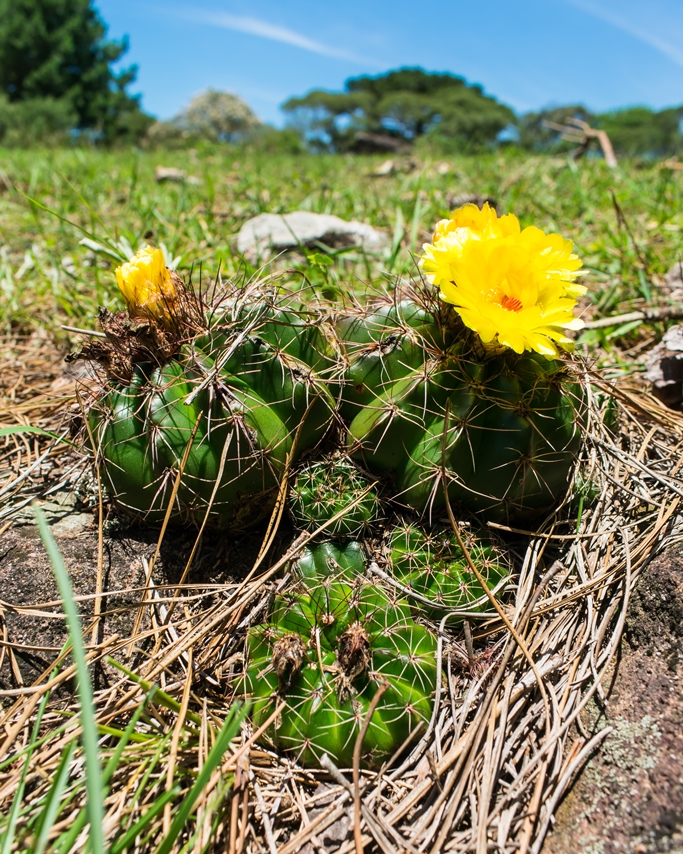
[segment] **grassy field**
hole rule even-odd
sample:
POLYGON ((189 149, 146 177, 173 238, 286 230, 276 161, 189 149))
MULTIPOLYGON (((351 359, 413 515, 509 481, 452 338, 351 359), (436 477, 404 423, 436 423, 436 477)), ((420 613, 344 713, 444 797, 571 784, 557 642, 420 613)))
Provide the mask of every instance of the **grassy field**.
MULTIPOLYGON (((650 164, 625 162, 612 172, 598 158, 576 163, 568 158, 531 158, 510 152, 429 161, 397 162, 398 172, 388 177, 372 177, 382 157, 255 155, 223 148, 202 153, 74 150, 0 151, 0 173, 7 188, 0 198, 0 321, 6 333, 41 326, 60 337, 59 324, 91 325, 98 305, 116 304, 112 266, 144 242, 164 246, 183 274, 238 277, 254 273, 234 252, 234 239, 244 221, 260 213, 301 209, 364 221, 385 231, 393 240, 383 259, 344 252, 330 258, 319 252, 288 258, 292 272, 283 280, 296 288, 304 276, 326 296, 384 285, 394 276, 415 276, 414 258, 436 221, 448 213, 454 197, 466 192, 495 198, 502 210, 516 213, 524 225, 532 223, 571 238, 589 270, 590 316, 610 315, 646 304, 666 304, 667 294, 661 287, 663 273, 683 255, 683 172, 650 164), (182 184, 156 184, 153 170, 159 165, 180 167, 196 180, 182 184), (88 240, 103 247, 94 254, 88 240)), ((623 345, 637 343, 639 334, 633 324, 599 334, 601 344, 624 338, 623 345)))

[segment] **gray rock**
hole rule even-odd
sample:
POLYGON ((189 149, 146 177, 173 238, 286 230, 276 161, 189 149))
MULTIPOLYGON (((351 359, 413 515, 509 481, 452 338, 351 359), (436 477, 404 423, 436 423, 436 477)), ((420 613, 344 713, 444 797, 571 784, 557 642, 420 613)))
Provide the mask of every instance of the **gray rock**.
POLYGON ((653 393, 668 406, 674 408, 680 408, 683 398, 683 325, 679 324, 670 328, 663 337, 661 342, 648 353, 646 378, 653 384, 653 393))
POLYGON ((683 301, 683 261, 677 261, 669 270, 666 274, 665 278, 666 284, 670 292, 670 297, 675 300, 683 301))
POLYGON ((312 248, 320 244, 332 248, 356 247, 372 254, 380 253, 389 246, 389 237, 366 224, 356 221, 347 221, 332 215, 296 211, 288 214, 262 214, 245 222, 237 236, 237 248, 239 253, 252 263, 265 262, 274 255, 284 251, 300 248, 312 248))
POLYGON ((175 167, 167 167, 160 165, 155 168, 155 182, 160 183, 168 182, 175 183, 184 183, 187 177, 186 172, 185 171, 175 167))
POLYGON ((57 537, 76 537, 94 527, 94 518, 92 513, 75 513, 64 517, 51 525, 52 533, 57 537))

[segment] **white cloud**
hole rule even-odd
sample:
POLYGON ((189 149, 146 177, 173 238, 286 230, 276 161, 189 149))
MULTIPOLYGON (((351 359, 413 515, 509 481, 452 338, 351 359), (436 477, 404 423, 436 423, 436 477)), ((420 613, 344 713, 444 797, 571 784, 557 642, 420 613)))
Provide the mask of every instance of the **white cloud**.
MULTIPOLYGON (((680 20, 672 20, 662 9, 658 10, 651 4, 636 4, 635 14, 626 17, 601 3, 593 0, 566 0, 569 4, 584 11, 645 43, 667 57, 676 65, 683 68, 683 51, 679 38, 671 39, 676 30, 683 31, 683 27, 680 20)), ((622 10, 625 4, 620 3, 622 10)))
POLYGON ((193 8, 167 7, 167 12, 184 19, 251 35, 278 42, 327 57, 344 60, 367 67, 384 68, 385 64, 358 55, 348 51, 313 40, 289 28, 251 17, 235 15, 224 12, 193 8))

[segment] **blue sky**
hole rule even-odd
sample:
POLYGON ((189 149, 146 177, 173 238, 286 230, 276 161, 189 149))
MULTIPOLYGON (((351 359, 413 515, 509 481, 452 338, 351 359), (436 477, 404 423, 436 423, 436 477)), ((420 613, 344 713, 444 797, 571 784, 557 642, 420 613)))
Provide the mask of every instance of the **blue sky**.
POLYGON ((242 97, 262 119, 281 126, 284 120, 278 106, 290 96, 301 95, 313 88, 340 89, 348 77, 408 66, 457 73, 521 112, 555 104, 582 103, 597 111, 637 104, 658 108, 683 104, 683 0, 446 0, 421 3, 409 0, 200 0, 190 3, 183 0, 94 0, 114 39, 128 34, 131 46, 125 61, 139 64, 138 80, 131 91, 141 92, 143 108, 160 118, 171 118, 196 94, 208 88, 225 89, 242 97))

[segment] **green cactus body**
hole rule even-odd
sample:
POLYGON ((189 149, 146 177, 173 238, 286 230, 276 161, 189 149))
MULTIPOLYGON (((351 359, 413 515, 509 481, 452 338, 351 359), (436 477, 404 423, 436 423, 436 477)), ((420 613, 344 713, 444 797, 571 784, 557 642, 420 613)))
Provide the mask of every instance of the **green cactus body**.
POLYGON ((352 462, 343 458, 321 460, 304 466, 296 477, 290 493, 290 510, 295 524, 305 530, 314 531, 337 514, 344 511, 342 516, 324 529, 323 536, 336 538, 359 537, 381 516, 381 503, 371 484, 352 462))
POLYGON ((361 746, 362 766, 378 767, 399 749, 419 725, 427 723, 432 713, 437 677, 435 636, 413 620, 407 602, 391 599, 384 590, 364 581, 330 577, 316 585, 308 578, 301 591, 277 597, 268 624, 250 628, 247 641, 245 673, 239 690, 252 700, 252 721, 257 728, 271 716, 282 699, 287 704, 265 733, 265 740, 281 750, 289 752, 304 766, 317 766, 325 752, 339 767, 351 767, 355 743, 379 687, 385 685, 361 746))
POLYGON ((351 580, 360 578, 365 576, 366 564, 362 547, 358 541, 350 541, 343 543, 325 542, 304 548, 296 564, 296 575, 305 582, 314 585, 319 584, 321 579, 329 578, 351 580))
MULTIPOLYGON (((419 598, 411 600, 415 609, 439 620, 452 609, 482 612, 492 611, 492 607, 481 585, 466 559, 454 533, 449 530, 438 529, 425 530, 414 524, 406 523, 394 529, 389 538, 389 561, 395 579, 419 598)), ((473 562, 491 590, 499 597, 510 574, 503 552, 488 537, 475 535, 470 529, 462 528, 461 534, 465 546, 473 562)), ((449 624, 455 624, 455 617, 449 624)))
POLYGON ((238 530, 258 521, 270 512, 290 453, 293 460, 320 441, 334 418, 335 402, 329 390, 327 377, 335 363, 335 355, 320 328, 304 312, 278 311, 267 303, 266 310, 257 305, 242 306, 235 319, 225 313, 209 320, 215 325, 207 332, 182 345, 174 358, 161 366, 137 365, 131 383, 111 382, 88 416, 105 481, 117 504, 139 519, 156 524, 164 517, 175 479, 189 443, 191 442, 171 517, 174 521, 201 524, 210 505, 210 523, 238 530))
POLYGON ((415 298, 369 309, 367 316, 348 318, 338 325, 345 342, 347 361, 342 412, 349 425, 348 449, 352 457, 362 461, 369 470, 393 474, 396 500, 420 512, 438 512, 445 504, 442 473, 445 469, 450 501, 471 512, 481 513, 486 519, 517 522, 551 510, 566 493, 570 474, 581 446, 584 390, 569 365, 531 353, 486 353, 477 338, 462 327, 450 306, 425 302, 415 310, 415 298))

